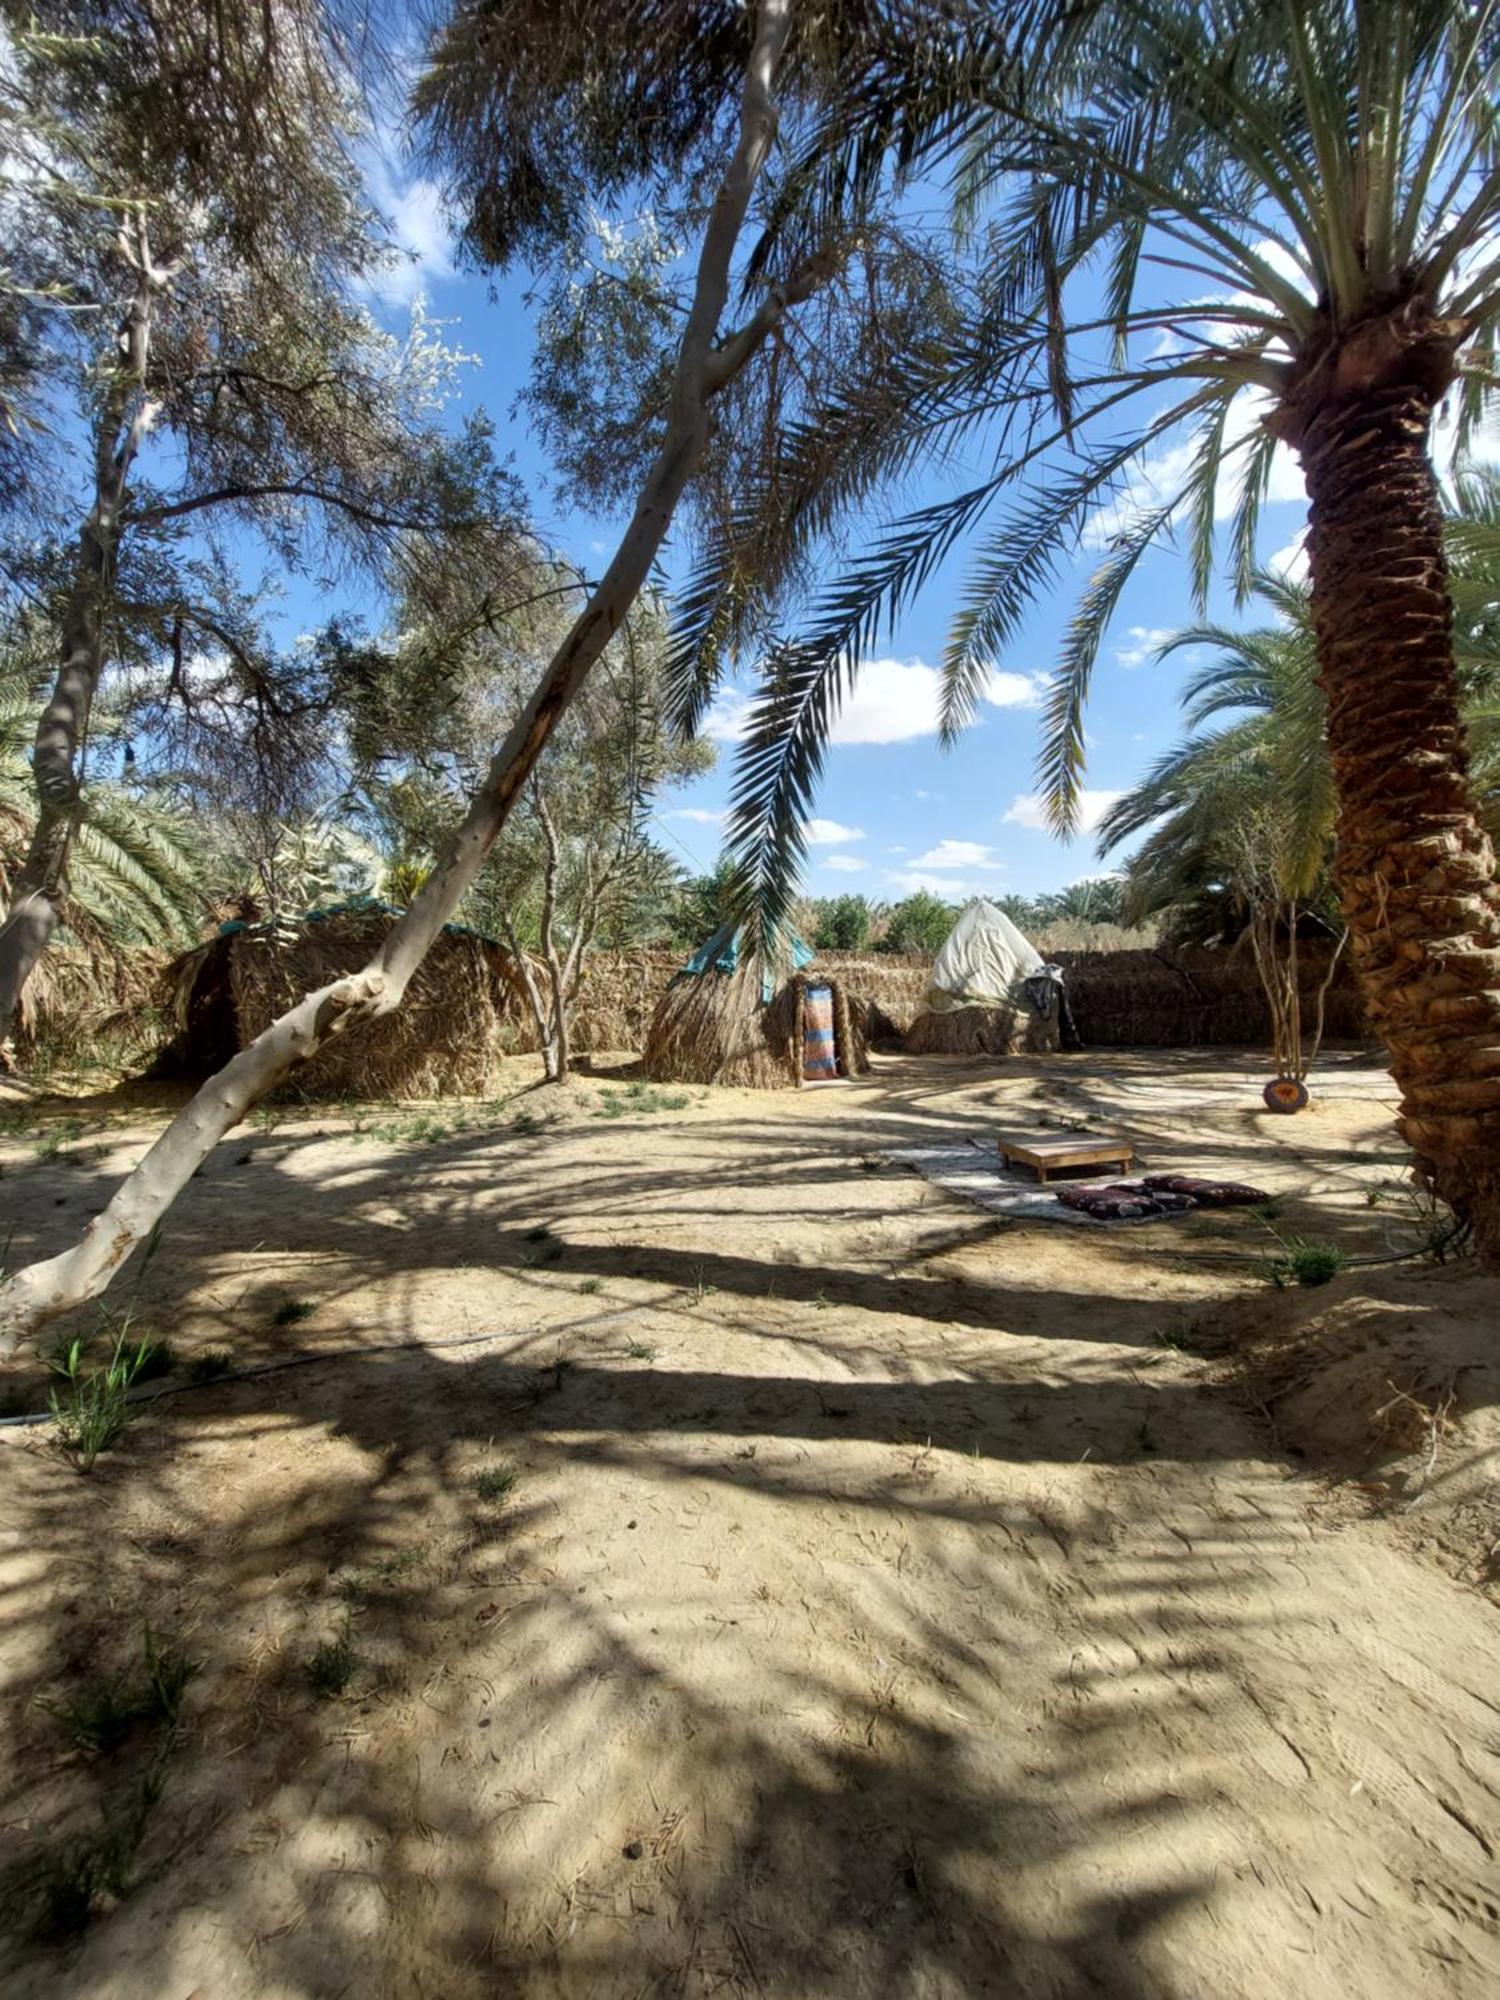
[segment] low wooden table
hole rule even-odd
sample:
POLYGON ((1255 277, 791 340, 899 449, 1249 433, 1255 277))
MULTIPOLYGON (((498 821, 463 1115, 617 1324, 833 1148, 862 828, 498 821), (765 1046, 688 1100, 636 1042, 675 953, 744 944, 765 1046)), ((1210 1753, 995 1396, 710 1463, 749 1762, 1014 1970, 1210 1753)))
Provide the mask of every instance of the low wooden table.
POLYGON ((1129 1167, 1133 1159, 1133 1149, 1128 1141, 1085 1131, 1055 1131, 1028 1134, 1023 1137, 1000 1137, 998 1145, 1004 1166, 1018 1163, 1035 1169, 1040 1183, 1046 1183, 1050 1170, 1069 1167, 1129 1167))

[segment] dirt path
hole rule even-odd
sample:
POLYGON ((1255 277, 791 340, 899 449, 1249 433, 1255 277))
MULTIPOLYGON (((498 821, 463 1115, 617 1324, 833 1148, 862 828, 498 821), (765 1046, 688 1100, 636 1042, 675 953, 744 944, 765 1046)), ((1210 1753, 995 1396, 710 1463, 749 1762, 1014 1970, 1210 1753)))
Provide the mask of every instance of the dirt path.
MULTIPOLYGON (((1315 1121, 1270 1120, 1208 1070, 1179 1064, 1164 1098, 1126 1064, 994 1072, 942 1063, 892 1065, 849 1093, 704 1098, 688 1110, 497 1134, 492 1121, 432 1141, 261 1133, 210 1163, 142 1293, 188 1347, 228 1342, 249 1357, 348 1343, 485 1336, 468 1345, 324 1363, 164 1400, 84 1482, 34 1433, 5 1439, 3 1671, 15 1727, 1 1819, 10 1853, 32 1853, 114 1796, 33 1702, 83 1665, 124 1658, 143 1619, 183 1635, 202 1665, 128 1897, 71 1945, 9 1947, 6 1993, 167 2000, 332 1996, 1089 1996, 1126 2000, 1490 1996, 1500 1989, 1500 1695, 1496 1612, 1283 1457, 1258 1421, 1173 1340, 1265 1293, 1256 1225, 1202 1220, 1114 1233, 999 1225, 878 1162, 881 1149, 926 1132, 1054 1116, 1059 1084, 1176 1163, 1212 1159, 1284 1193, 1286 1215, 1379 1253, 1395 1226, 1363 1196, 1396 1162, 1377 1083, 1346 1074, 1315 1121), (342 1698, 318 1702, 305 1663, 347 1618, 357 1668, 342 1698), (515 1482, 497 1503, 473 1483, 502 1466, 515 1482), (276 1326, 276 1303, 307 1300, 311 1315, 276 1326)), ((51 1239, 55 1194, 124 1161, 139 1138, 125 1129, 104 1158, 32 1161, 20 1185, 18 1248, 51 1239)))

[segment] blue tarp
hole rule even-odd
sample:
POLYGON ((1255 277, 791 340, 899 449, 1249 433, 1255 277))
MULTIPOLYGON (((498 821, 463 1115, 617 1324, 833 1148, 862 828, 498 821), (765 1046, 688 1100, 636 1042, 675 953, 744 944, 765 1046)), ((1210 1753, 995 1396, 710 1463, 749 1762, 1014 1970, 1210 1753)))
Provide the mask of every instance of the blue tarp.
MULTIPOLYGON (((691 957, 677 977, 698 975, 710 970, 730 974, 738 969, 745 954, 742 927, 727 922, 691 957)), ((796 971, 810 962, 815 954, 794 932, 787 932, 783 947, 777 951, 777 963, 784 971, 796 971)), ((773 966, 765 964, 762 970, 762 1002, 767 1005, 774 998, 778 983, 773 966)))

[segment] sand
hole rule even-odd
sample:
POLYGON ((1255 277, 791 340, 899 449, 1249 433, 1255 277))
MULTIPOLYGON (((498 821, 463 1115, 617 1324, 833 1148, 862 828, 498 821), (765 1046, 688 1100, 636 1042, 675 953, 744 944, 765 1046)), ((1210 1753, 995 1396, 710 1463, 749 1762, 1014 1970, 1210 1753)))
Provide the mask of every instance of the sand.
MULTIPOLYGON (((1114 2000, 1489 1996, 1500 1990, 1500 1693, 1485 1454, 1496 1446, 1492 1279, 1388 1261, 1416 1243, 1384 1077, 1349 1058, 1327 1066, 1313 1112, 1288 1120, 1257 1109, 1253 1063, 1153 1054, 1024 1061, 882 1058, 868 1081, 810 1093, 703 1092, 667 1111, 605 1076, 517 1127, 526 1099, 491 1107, 282 1118, 226 1140, 180 1204, 136 1303, 184 1351, 230 1348, 238 1365, 359 1351, 162 1399, 86 1480, 35 1430, 0 1433, 4 1859, 24 1863, 127 1798, 145 1750, 89 1760, 37 1701, 138 1654, 143 1619, 199 1661, 125 1896, 69 1943, 37 1945, 12 1926, 0 1950, 6 1995, 238 2000, 238 1996, 1109 1996, 1114 2000), (1148 1167, 1226 1170, 1278 1195, 1277 1231, 1339 1241, 1357 1266, 1316 1294, 1270 1287, 1266 1226, 1240 1213, 1099 1233, 996 1220, 882 1161, 893 1147, 1076 1117, 1125 1129, 1148 1167), (306 1664, 347 1628, 355 1668, 343 1694, 320 1700, 306 1664), (1377 1417, 1388 1372, 1437 1416, 1377 1417), (514 1485, 488 1500, 475 1478, 501 1467, 514 1485)), ((128 1099, 47 1147, 13 1136, 0 1151, 16 1257, 59 1245, 149 1134, 128 1099)))

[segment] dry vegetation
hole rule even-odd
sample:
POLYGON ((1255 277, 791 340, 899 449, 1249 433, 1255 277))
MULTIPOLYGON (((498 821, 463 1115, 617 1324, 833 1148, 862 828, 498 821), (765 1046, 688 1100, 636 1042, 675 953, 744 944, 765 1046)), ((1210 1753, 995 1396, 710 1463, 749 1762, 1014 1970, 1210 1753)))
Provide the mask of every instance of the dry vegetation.
MULTIPOLYGON (((1491 1280, 1410 1260, 1426 1222, 1401 1191, 1385 1080, 1346 1061, 1325 1068, 1315 1110, 1292 1120, 1259 1109, 1254 1066, 1156 1055, 986 1064, 900 1058, 833 1092, 662 1092, 605 1067, 581 1085, 476 1104, 269 1115, 219 1148, 184 1200, 135 1300, 136 1327, 170 1331, 177 1365, 87 1478, 37 1428, 4 1432, 6 1992, 21 1996, 300 1995, 981 1994, 1487 1997, 1500 1957, 1493 1891, 1496 1446, 1491 1280), (1118 1122, 1150 1163, 1233 1173, 1267 1187, 1272 1206, 1107 1231, 995 1222, 884 1161, 926 1135, 1076 1121, 1118 1122), (1267 1259, 1299 1239, 1337 1244, 1350 1268, 1317 1290, 1270 1285, 1267 1259)), ((26 1113, 4 1140, 19 1253, 45 1249, 139 1152, 147 1130, 129 1104, 26 1113)))

